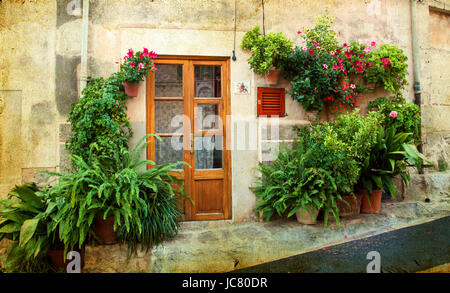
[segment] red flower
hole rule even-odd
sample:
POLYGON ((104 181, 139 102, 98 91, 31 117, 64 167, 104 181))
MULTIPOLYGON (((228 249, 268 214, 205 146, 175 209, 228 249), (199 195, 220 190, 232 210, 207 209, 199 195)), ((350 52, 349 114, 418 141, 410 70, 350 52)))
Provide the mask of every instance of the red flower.
POLYGON ((309 53, 310 56, 313 56, 314 55, 314 51, 310 50, 309 53))
POLYGON ((131 68, 135 67, 135 62, 131 62, 130 65, 130 67, 133 67, 131 68))
POLYGON ((365 58, 364 57, 364 55, 362 54, 358 57, 361 59, 365 58))
POLYGON ((144 54, 142 53, 140 53, 139 57, 140 59, 144 58, 144 54))

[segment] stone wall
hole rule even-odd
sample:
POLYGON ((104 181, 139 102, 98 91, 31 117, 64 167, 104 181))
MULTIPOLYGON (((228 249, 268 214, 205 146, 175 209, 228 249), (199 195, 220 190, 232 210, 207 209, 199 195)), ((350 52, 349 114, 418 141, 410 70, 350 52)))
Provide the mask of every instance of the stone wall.
MULTIPOLYGON (((71 105, 79 95, 79 77, 81 40, 81 15, 80 10, 81 0, 57 0, 24 1, 5 0, 0 2, 0 105, 0 196, 4 197, 12 186, 34 178, 35 171, 41 169, 59 170, 68 164, 64 146, 69 130, 66 120, 71 105)), ((139 49, 144 46, 163 55, 231 56, 234 46, 234 0, 218 0, 116 1, 96 0, 90 2, 89 26, 88 69, 91 76, 107 76, 118 69, 118 63, 129 48, 139 49)), ((349 1, 265 0, 265 32, 282 32, 299 44, 297 31, 313 25, 317 15, 321 15, 328 5, 330 14, 335 18, 335 28, 340 34, 341 41, 373 41, 396 45, 404 50, 409 59, 409 84, 403 93, 407 100, 413 101, 412 51, 410 1, 385 0, 349 1)), ((237 141, 239 127, 246 129, 258 128, 257 134, 248 138, 246 144, 257 146, 232 150, 232 193, 233 221, 237 222, 254 219, 255 196, 248 189, 256 174, 253 169, 268 151, 268 146, 279 141, 289 141, 293 139, 292 125, 307 125, 306 113, 298 103, 286 96, 286 116, 277 120, 280 126, 278 138, 262 136, 267 120, 256 118, 256 87, 266 86, 263 78, 251 72, 246 61, 250 54, 238 48, 244 34, 255 25, 262 25, 262 9, 260 0, 237 0, 236 61, 231 61, 230 81, 249 81, 251 90, 249 95, 231 95, 232 137, 237 141)), ((429 1, 418 3, 418 12, 421 78, 422 86, 424 151, 435 161, 442 153, 448 161, 449 133, 448 48, 448 18, 448 1, 429 1)), ((142 85, 138 97, 128 100, 128 113, 135 134, 132 144, 145 133, 145 84, 142 85)), ((362 102, 362 113, 368 101, 387 94, 380 89, 362 102)), ((282 79, 278 86, 283 87, 289 92, 288 82, 282 79)))

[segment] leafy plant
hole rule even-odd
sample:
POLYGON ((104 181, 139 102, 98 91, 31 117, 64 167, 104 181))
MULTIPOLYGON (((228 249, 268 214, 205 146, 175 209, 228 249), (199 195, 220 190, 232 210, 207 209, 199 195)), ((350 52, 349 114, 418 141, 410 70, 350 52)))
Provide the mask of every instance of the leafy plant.
POLYGON ((386 128, 379 126, 377 133, 377 137, 376 142, 372 149, 370 154, 364 162, 361 171, 361 176, 358 183, 360 187, 366 190, 369 197, 373 189, 379 189, 384 190, 385 185, 393 197, 396 197, 396 188, 392 180, 393 176, 400 175, 406 185, 410 179, 406 166, 414 166, 418 168, 428 167, 432 165, 422 163, 430 161, 418 152, 415 146, 407 143, 411 133, 398 133, 394 127, 386 128))
POLYGON ((333 51, 338 47, 338 43, 337 34, 332 28, 334 21, 332 17, 328 15, 328 10, 323 16, 316 16, 316 22, 314 28, 309 29, 305 29, 305 33, 303 36, 309 48, 316 42, 324 49, 328 51, 333 51))
POLYGON ((408 66, 407 61, 408 59, 403 50, 395 46, 386 44, 382 44, 379 49, 372 52, 368 58, 368 62, 370 62, 370 66, 364 71, 365 78, 370 82, 375 82, 379 85, 383 85, 385 89, 397 96, 401 95, 401 90, 408 84, 406 77, 408 73, 407 68, 408 66))
MULTIPOLYGON (((142 171, 142 167, 155 164, 150 160, 139 160, 140 154, 146 147, 147 143, 143 143, 150 135, 142 137, 130 153, 126 148, 111 156, 102 156, 98 158, 93 156, 96 146, 92 146, 91 152, 87 162, 80 156, 72 155, 73 167, 73 172, 61 173, 46 173, 57 178, 59 183, 45 190, 49 196, 55 198, 58 212, 49 226, 50 231, 54 231, 59 228, 58 233, 59 237, 64 243, 66 251, 69 247, 81 247, 90 239, 94 238, 92 227, 95 216, 102 215, 104 219, 109 216, 114 216, 114 230, 120 229, 120 235, 127 240, 143 241, 145 246, 149 246, 159 241, 166 236, 165 231, 161 228, 166 228, 168 236, 173 229, 173 221, 178 218, 179 214, 173 205, 167 208, 168 196, 174 197, 174 188, 171 184, 183 186, 181 181, 172 176, 168 172, 175 171, 177 166, 186 163, 182 162, 164 164, 142 171), (148 220, 151 224, 160 223, 158 227, 149 227, 148 220), (156 220, 157 215, 161 219, 156 220), (165 207, 160 205, 166 203, 165 207)), ((135 249, 135 243, 131 242, 131 247, 135 249)))
POLYGON ((144 47, 143 51, 137 51, 136 53, 131 49, 128 50, 128 54, 123 58, 124 60, 120 67, 119 74, 123 80, 129 82, 134 83, 138 83, 141 81, 143 81, 149 70, 156 70, 153 59, 157 59, 157 54, 152 51, 148 51, 148 49, 144 47))
POLYGON ((370 103, 368 108, 376 108, 383 115, 383 119, 382 123, 386 129, 392 127, 398 131, 396 132, 413 133, 409 140, 417 146, 421 143, 420 133, 421 119, 419 106, 410 102, 406 102, 403 98, 391 99, 381 97, 370 103))
POLYGON ((5 272, 47 272, 52 269, 47 257, 47 252, 50 247, 56 240, 54 235, 48 234, 47 227, 48 222, 51 221, 50 215, 53 211, 52 205, 47 206, 45 197, 39 193, 38 187, 34 184, 23 184, 12 189, 7 199, 0 200, 0 241, 5 238, 13 242, 7 253, 7 257, 4 266, 5 272))
POLYGON ((281 33, 270 33, 266 35, 262 35, 259 30, 260 30, 259 26, 255 26, 251 31, 246 32, 243 38, 241 45, 242 49, 251 51, 252 54, 248 60, 251 69, 258 74, 267 74, 272 67, 280 68, 280 65, 283 60, 288 57, 291 52, 293 43, 281 33))
POLYGON ((83 92, 83 95, 77 102, 73 104, 68 119, 71 124, 72 134, 68 141, 67 148, 74 155, 87 161, 91 151, 93 157, 106 156, 112 156, 122 149, 128 148, 128 140, 132 134, 131 126, 127 118, 125 102, 128 97, 123 92, 122 80, 118 74, 114 73, 107 79, 99 78, 90 80, 83 92))

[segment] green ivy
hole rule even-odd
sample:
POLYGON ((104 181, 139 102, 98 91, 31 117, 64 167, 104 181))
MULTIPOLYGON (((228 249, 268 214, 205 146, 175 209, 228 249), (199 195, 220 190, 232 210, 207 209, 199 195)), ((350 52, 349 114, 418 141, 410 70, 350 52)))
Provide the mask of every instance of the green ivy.
POLYGON ((81 157, 83 160, 87 160, 92 146, 95 146, 92 156, 96 157, 103 156, 112 156, 123 148, 128 148, 128 140, 132 134, 131 126, 127 118, 125 102, 128 97, 123 91, 122 80, 118 73, 114 73, 110 77, 105 79, 101 78, 91 79, 82 93, 82 97, 77 102, 73 104, 68 119, 71 124, 72 135, 68 141, 67 149, 71 151, 73 155, 81 157))

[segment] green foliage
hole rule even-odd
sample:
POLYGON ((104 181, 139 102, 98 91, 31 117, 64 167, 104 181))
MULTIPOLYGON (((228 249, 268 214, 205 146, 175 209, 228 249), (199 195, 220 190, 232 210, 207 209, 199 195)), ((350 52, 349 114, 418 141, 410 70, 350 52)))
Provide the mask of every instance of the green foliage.
POLYGON ((333 17, 329 16, 328 11, 322 16, 316 16, 316 22, 315 27, 311 29, 305 29, 304 38, 309 48, 315 41, 324 49, 330 51, 335 50, 338 46, 337 34, 332 28, 334 21, 333 17))
POLYGON ((281 61, 288 57, 291 52, 293 43, 289 40, 281 33, 270 33, 266 35, 262 35, 259 30, 259 26, 255 26, 252 30, 247 32, 244 36, 240 47, 245 50, 250 50, 252 55, 248 60, 251 69, 258 74, 267 74, 272 67, 280 68, 281 61))
POLYGON ((7 199, 0 200, 0 241, 4 238, 13 241, 11 246, 8 251, 4 267, 6 272, 47 272, 52 269, 47 257, 47 252, 55 239, 52 235, 48 235, 47 230, 47 224, 51 220, 50 216, 53 211, 52 206, 47 206, 45 197, 39 193, 38 187, 34 184, 23 184, 12 189, 7 199))
POLYGON ((367 117, 364 117, 359 114, 359 108, 350 113, 345 115, 340 115, 335 122, 330 122, 338 134, 338 138, 347 145, 349 154, 354 158, 359 165, 361 165, 369 155, 373 146, 376 142, 376 133, 382 119, 379 113, 373 112, 368 113, 367 117))
POLYGON ((408 84, 406 77, 408 73, 407 69, 408 65, 407 62, 408 58, 400 48, 386 44, 382 44, 378 50, 372 51, 368 58, 368 62, 370 62, 370 66, 365 70, 364 74, 366 79, 371 82, 375 82, 379 85, 381 85, 392 93, 397 96, 401 96, 401 90, 408 84))
POLYGON ((92 79, 83 91, 83 95, 77 102, 72 105, 68 120, 71 123, 72 135, 68 141, 67 148, 74 155, 87 161, 91 150, 93 150, 92 157, 107 156, 112 156, 122 149, 128 147, 128 140, 132 134, 130 124, 127 118, 125 102, 128 97, 123 93, 122 80, 118 74, 114 73, 107 79, 100 78, 92 79))
POLYGON ((361 171, 361 175, 358 183, 360 187, 365 189, 369 196, 374 188, 384 190, 386 186, 393 197, 396 197, 396 188, 392 180, 393 176, 400 175, 406 185, 410 179, 408 171, 405 167, 412 166, 418 168, 431 167, 433 164, 424 164, 424 162, 432 163, 418 152, 415 146, 407 143, 412 133, 398 133, 394 127, 385 128, 378 126, 376 142, 372 149, 370 154, 363 163, 361 171))
POLYGON ((417 147, 421 142, 420 133, 421 119, 419 106, 413 103, 409 102, 405 102, 405 100, 401 98, 399 99, 390 99, 383 97, 377 99, 369 104, 369 108, 373 107, 377 109, 383 115, 383 119, 382 123, 385 128, 395 128, 397 132, 412 133, 410 142, 414 143, 417 147), (394 110, 398 115, 395 117, 389 117, 394 110))
MULTIPOLYGON (((66 252, 69 248, 77 247, 81 248, 89 239, 93 239, 92 227, 95 216, 101 215, 105 218, 109 216, 114 216, 114 229, 122 228, 121 235, 128 240, 136 239, 145 241, 144 245, 152 245, 156 240, 149 235, 145 235, 143 220, 148 221, 148 217, 161 216, 164 224, 169 226, 168 230, 173 230, 173 223, 168 220, 170 217, 173 222, 179 215, 173 207, 169 214, 160 215, 166 210, 159 210, 162 198, 174 195, 174 190, 171 184, 177 184, 182 187, 181 182, 167 173, 171 171, 176 171, 176 167, 184 162, 164 164, 142 171, 147 165, 154 165, 154 161, 146 160, 139 160, 141 152, 146 148, 147 142, 143 143, 150 135, 143 137, 130 153, 127 149, 121 149, 118 153, 108 156, 104 155, 97 159, 93 154, 96 150, 94 145, 86 162, 81 156, 72 155, 73 165, 73 172, 63 173, 46 173, 52 176, 56 176, 58 180, 57 184, 44 190, 55 202, 58 212, 49 225, 49 231, 58 231, 59 238, 64 242, 66 252)), ((165 231, 155 230, 161 234, 165 231)))
POLYGON ((443 155, 441 155, 438 160, 438 168, 439 172, 446 172, 444 171, 448 170, 448 164, 443 155))
POLYGON ((129 49, 128 54, 124 57, 124 61, 121 65, 119 73, 120 77, 125 81, 133 83, 140 83, 138 82, 143 81, 149 70, 155 69, 153 58, 154 60, 157 56, 156 52, 151 51, 149 52, 147 48, 144 48, 143 51, 139 51, 135 52, 131 49, 129 49))

